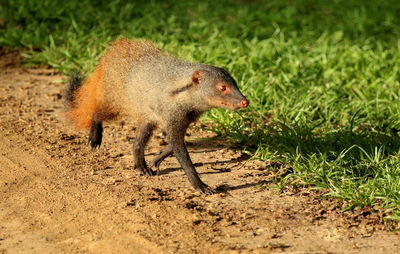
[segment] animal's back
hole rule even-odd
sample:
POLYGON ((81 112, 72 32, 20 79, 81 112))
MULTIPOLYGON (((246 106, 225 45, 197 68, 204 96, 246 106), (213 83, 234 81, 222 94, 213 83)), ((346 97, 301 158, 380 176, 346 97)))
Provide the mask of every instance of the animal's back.
POLYGON ((163 87, 160 84, 159 80, 160 73, 156 73, 156 69, 161 70, 155 66, 162 66, 164 61, 168 59, 173 59, 150 42, 138 40, 131 40, 123 38, 114 42, 102 57, 98 65, 92 74, 81 84, 71 89, 69 117, 79 129, 83 129, 90 128, 94 117, 101 121, 113 118, 118 115, 122 114, 139 115, 143 117, 147 117, 151 115, 149 109, 150 103, 146 100, 150 95, 154 96, 156 89, 161 96, 163 87))
POLYGON ((140 117, 155 122, 159 123, 163 121, 162 117, 168 112, 169 108, 174 106, 176 99, 169 96, 169 91, 185 84, 187 78, 191 76, 185 72, 190 72, 193 68, 191 63, 180 61, 162 51, 151 42, 125 39, 120 39, 113 43, 110 49, 103 58, 100 64, 103 68, 105 105, 108 105, 119 112, 140 117))
POLYGON ((143 79, 135 79, 135 75, 140 75, 142 71, 154 73, 150 68, 144 68, 149 65, 149 61, 154 61, 158 59, 166 57, 164 53, 156 47, 151 42, 123 39, 119 39, 112 44, 112 46, 102 59, 100 63, 103 69, 103 80, 105 105, 107 105, 120 113, 131 114, 143 114, 146 109, 144 102, 146 95, 146 86, 152 84, 152 75, 146 74, 147 80, 143 79), (131 98, 133 94, 135 98, 131 98))

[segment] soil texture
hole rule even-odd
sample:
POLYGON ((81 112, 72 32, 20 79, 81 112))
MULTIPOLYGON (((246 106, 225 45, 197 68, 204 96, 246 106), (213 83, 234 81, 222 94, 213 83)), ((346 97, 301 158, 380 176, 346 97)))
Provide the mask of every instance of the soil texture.
MULTIPOLYGON (((232 145, 221 139, 214 139, 212 133, 200 130, 198 123, 188 131, 187 141, 190 154, 203 181, 219 191, 216 195, 206 196, 193 190, 175 158, 171 157, 164 161, 157 176, 149 177, 139 175, 133 168, 132 143, 135 137, 135 123, 129 119, 104 124, 103 144, 100 149, 92 150, 87 144, 87 133, 74 130, 65 118, 63 96, 67 79, 50 68, 27 68, 21 66, 19 52, 2 49, 0 53, 0 253, 281 253, 400 253, 400 237, 382 217, 382 213, 371 208, 342 212, 343 205, 340 201, 324 198, 326 192, 309 188, 286 187, 279 192, 275 182, 290 169, 278 163, 255 161, 245 154, 233 149, 232 145)), ((146 151, 148 163, 166 143, 164 137, 159 129, 150 141, 146 151)))

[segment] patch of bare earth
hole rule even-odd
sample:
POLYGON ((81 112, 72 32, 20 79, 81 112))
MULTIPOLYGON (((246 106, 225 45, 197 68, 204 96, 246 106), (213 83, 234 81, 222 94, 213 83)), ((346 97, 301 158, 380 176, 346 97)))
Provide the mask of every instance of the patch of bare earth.
MULTIPOLYGON (((202 179, 210 185, 222 191, 218 194, 207 197, 193 191, 175 158, 169 158, 162 164, 159 176, 147 177, 138 175, 132 168, 133 163, 131 143, 135 136, 134 124, 128 121, 106 124, 102 148, 93 152, 87 145, 87 133, 78 133, 70 128, 63 114, 62 94, 66 84, 62 81, 66 78, 47 68, 31 69, 19 67, 19 56, 17 52, 7 52, 3 49, 0 56, 0 253, 275 253, 279 252, 296 253, 395 253, 399 251, 400 235, 389 231, 380 215, 372 209, 341 213, 341 204, 334 200, 323 199, 323 192, 309 189, 287 189, 279 194, 272 182, 280 166, 256 161, 249 161, 247 156, 230 149, 223 140, 209 141, 210 133, 192 129, 188 138, 190 152, 202 179)), ((165 142, 160 132, 156 132, 146 152, 149 161, 165 142)))

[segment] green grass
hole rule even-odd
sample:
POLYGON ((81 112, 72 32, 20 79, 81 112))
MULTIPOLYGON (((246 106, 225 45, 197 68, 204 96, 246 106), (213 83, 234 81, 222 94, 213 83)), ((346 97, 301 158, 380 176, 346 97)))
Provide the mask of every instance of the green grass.
POLYGON ((329 189, 329 196, 344 200, 348 208, 368 206, 378 207, 391 219, 400 222, 400 140, 398 135, 400 128, 400 17, 400 2, 396 0, 354 1, 336 0, 204 1, 137 1, 129 3, 117 0, 99 1, 13 0, 0 3, 0 44, 4 46, 21 47, 27 64, 48 64, 67 74, 73 69, 91 70, 109 41, 121 35, 151 39, 170 53, 189 60, 203 62, 227 68, 237 80, 243 92, 251 101, 250 109, 237 112, 214 110, 203 117, 216 123, 213 131, 236 142, 259 159, 277 161, 289 167, 289 174, 278 184, 303 183, 329 189))

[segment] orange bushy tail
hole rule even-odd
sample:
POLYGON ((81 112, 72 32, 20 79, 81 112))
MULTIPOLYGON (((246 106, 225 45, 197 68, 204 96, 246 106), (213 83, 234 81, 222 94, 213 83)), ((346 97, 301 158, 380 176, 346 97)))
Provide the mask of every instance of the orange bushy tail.
POLYGON ((91 126, 93 117, 96 112, 100 107, 101 97, 102 99, 103 88, 102 84, 103 80, 102 73, 102 66, 100 65, 91 76, 87 79, 83 81, 83 77, 75 75, 71 78, 69 87, 67 93, 67 98, 69 109, 67 116, 78 129, 89 129, 91 126))

